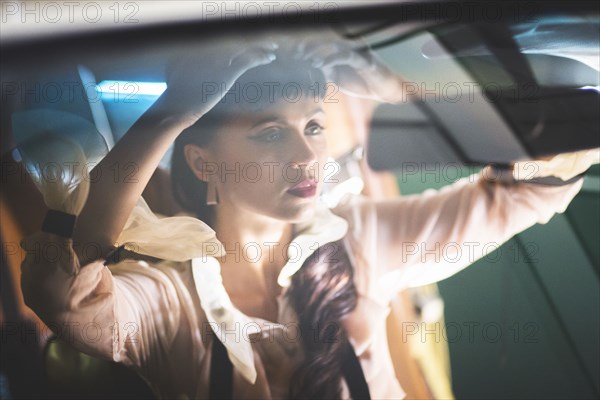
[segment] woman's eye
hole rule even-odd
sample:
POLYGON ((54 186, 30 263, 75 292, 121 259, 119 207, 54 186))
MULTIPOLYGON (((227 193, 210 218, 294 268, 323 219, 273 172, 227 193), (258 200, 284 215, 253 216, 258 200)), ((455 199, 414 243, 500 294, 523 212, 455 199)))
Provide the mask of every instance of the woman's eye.
POLYGON ((273 142, 279 140, 283 136, 281 130, 277 128, 272 128, 274 129, 269 129, 264 133, 257 137, 259 140, 267 142, 273 142))
POLYGON ((305 133, 309 135, 318 135, 322 133, 324 129, 325 128, 318 124, 312 124, 308 126, 307 126, 305 130, 305 133))

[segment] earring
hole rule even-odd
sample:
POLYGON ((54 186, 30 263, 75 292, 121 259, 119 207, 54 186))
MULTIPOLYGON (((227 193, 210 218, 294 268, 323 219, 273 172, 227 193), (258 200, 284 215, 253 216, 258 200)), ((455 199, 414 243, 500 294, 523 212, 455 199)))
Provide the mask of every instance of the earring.
POLYGON ((207 188, 206 205, 210 206, 218 204, 218 195, 216 185, 212 179, 209 179, 207 183, 207 188))

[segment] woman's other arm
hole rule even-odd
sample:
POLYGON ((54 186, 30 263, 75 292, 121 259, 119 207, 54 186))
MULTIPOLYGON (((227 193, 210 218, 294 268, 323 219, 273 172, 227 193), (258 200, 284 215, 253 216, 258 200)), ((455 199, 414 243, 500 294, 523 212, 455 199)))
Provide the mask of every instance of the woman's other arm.
POLYGON ((51 233, 39 232, 28 237, 20 243, 26 254, 21 267, 21 285, 25 302, 59 338, 69 343, 79 350, 92 355, 139 367, 144 366, 151 356, 156 361, 166 354, 181 324, 181 310, 185 305, 181 303, 175 286, 165 273, 157 268, 144 267, 135 261, 121 262, 114 271, 106 267, 100 259, 82 267, 73 249, 73 241, 51 233))
POLYGON ((417 286, 442 280, 458 272, 495 249, 515 235, 537 223, 546 223, 557 213, 563 213, 582 185, 582 179, 564 186, 550 186, 527 183, 510 183, 492 182, 486 179, 484 173, 463 179, 439 190, 430 190, 418 195, 375 201, 365 198, 356 198, 339 208, 340 212, 350 216, 351 233, 356 240, 365 244, 363 248, 377 270, 372 272, 378 276, 394 271, 401 272, 399 287, 417 286))

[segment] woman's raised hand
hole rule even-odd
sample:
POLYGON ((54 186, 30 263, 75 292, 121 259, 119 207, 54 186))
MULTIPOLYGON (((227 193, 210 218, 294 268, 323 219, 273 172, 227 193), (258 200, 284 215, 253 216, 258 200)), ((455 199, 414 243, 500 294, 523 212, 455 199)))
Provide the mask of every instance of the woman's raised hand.
POLYGON ((181 122, 186 126, 191 126, 218 103, 232 87, 235 81, 244 73, 252 68, 270 63, 276 59, 275 52, 279 46, 271 40, 265 40, 258 42, 250 42, 241 38, 235 41, 219 41, 215 44, 207 45, 203 44, 199 52, 186 55, 173 63, 167 77, 167 88, 158 102, 161 112, 181 122))
POLYGON ((328 80, 332 81, 338 84, 341 91, 347 94, 363 98, 367 98, 381 102, 394 103, 399 102, 402 98, 402 79, 381 61, 369 48, 367 44, 361 41, 337 40, 325 42, 313 39, 305 41, 300 47, 301 58, 312 62, 313 66, 323 70, 328 80))
POLYGON ((513 167, 513 176, 515 180, 525 181, 531 179, 552 176, 558 177, 564 181, 567 181, 585 172, 592 166, 600 163, 600 148, 584 150, 573 152, 565 153, 538 159, 516 162, 513 167))
MULTIPOLYGON (((275 58, 274 50, 278 47, 271 41, 249 43, 240 39, 237 43, 220 41, 210 45, 203 45, 201 51, 182 57, 170 70, 167 89, 161 96, 134 124, 94 169, 90 174, 99 178, 91 181, 88 199, 77 220, 73 236, 75 241, 84 245, 79 248, 86 249, 85 243, 93 243, 102 250, 99 258, 105 258, 114 246, 131 212, 163 156, 182 131, 193 124, 220 101, 240 75, 251 68, 272 62, 275 58), (115 166, 134 167, 134 175, 129 179, 119 180, 111 178, 112 174, 103 171, 114 171, 115 166)), ((78 254, 83 265, 91 260, 87 254, 78 254)))

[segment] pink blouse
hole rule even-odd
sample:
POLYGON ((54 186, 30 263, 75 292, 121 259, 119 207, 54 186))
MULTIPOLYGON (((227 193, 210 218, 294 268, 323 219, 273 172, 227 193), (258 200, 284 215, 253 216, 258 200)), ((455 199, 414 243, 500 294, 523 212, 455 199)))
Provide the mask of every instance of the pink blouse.
MULTIPOLYGON (((429 190, 420 195, 377 201, 362 196, 348 195, 333 210, 321 205, 313 220, 294 226, 295 235, 288 251, 288 260, 277 280, 283 288, 277 300, 279 305, 277 321, 269 321, 245 315, 234 307, 222 283, 219 263, 210 249, 218 247, 219 241, 197 233, 202 246, 186 260, 166 260, 155 263, 128 260, 106 267, 101 259, 81 267, 73 249, 73 241, 40 231, 20 243, 27 253, 22 265, 22 285, 25 301, 52 330, 81 351, 128 365, 142 375, 159 398, 206 398, 208 394, 211 331, 222 341, 234 366, 233 396, 241 399, 286 398, 292 374, 303 357, 298 336, 297 317, 286 296, 289 279, 317 247, 342 238, 355 269, 355 282, 359 295, 358 306, 343 322, 360 361, 373 398, 403 398, 405 394, 396 378, 388 348, 388 340, 402 340, 387 337, 385 325, 391 299, 402 289, 438 281, 456 273, 518 233, 536 223, 546 223, 556 212, 563 212, 582 186, 582 179, 567 186, 556 187, 522 183, 507 185, 491 183, 476 174, 438 191, 429 190)), ((160 245, 167 246, 184 232, 162 232, 161 243, 141 243, 145 254, 161 256, 160 245)), ((144 231, 143 221, 126 225, 129 234, 144 231)), ((344 397, 349 398, 348 386, 342 381, 344 397)), ((205 225, 205 234, 214 233, 205 225)))

